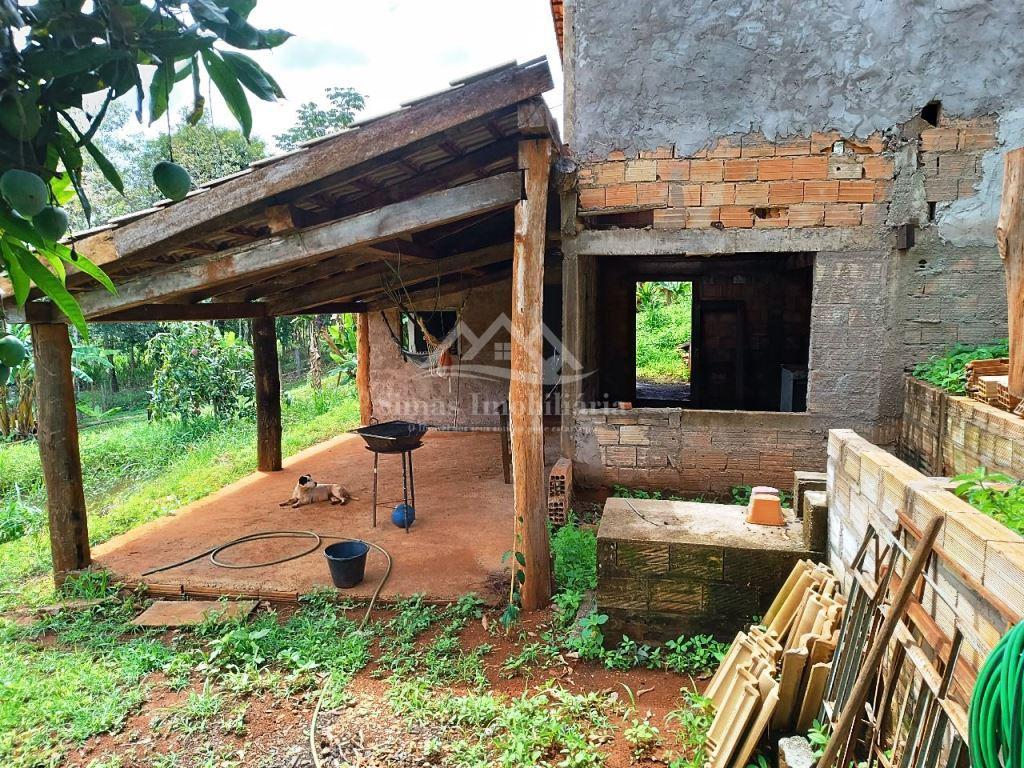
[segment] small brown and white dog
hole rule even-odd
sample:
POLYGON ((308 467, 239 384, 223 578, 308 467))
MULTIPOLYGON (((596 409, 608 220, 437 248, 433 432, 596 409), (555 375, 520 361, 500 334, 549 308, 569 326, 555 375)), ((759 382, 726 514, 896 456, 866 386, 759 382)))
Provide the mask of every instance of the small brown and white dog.
POLYGON ((294 508, 323 501, 328 501, 332 504, 345 504, 353 497, 342 485, 335 483, 317 483, 308 473, 300 476, 293 490, 291 498, 279 504, 280 507, 290 506, 294 508))

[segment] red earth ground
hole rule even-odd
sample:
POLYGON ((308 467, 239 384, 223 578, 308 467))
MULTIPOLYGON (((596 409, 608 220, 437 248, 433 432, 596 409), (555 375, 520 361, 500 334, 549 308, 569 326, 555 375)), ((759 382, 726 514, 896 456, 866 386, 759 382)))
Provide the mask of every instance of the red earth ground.
MULTIPOLYGON (((205 766, 252 766, 262 768, 313 768, 308 730, 315 703, 315 690, 281 697, 268 694, 242 697, 223 707, 226 714, 237 701, 247 704, 243 733, 226 733, 214 724, 201 733, 188 735, 168 728, 162 721, 187 699, 189 691, 171 692, 162 676, 156 674, 147 681, 151 688, 140 711, 133 715, 119 732, 95 737, 69 755, 65 765, 86 767, 100 765, 121 768, 199 768, 205 766)), ((571 693, 616 693, 620 706, 608 708, 615 727, 614 738, 601 746, 609 768, 663 764, 668 753, 686 751, 675 739, 676 726, 664 718, 683 705, 682 688, 702 690, 707 682, 669 672, 638 669, 625 672, 607 670, 598 665, 568 659, 547 669, 535 668, 510 679, 500 671, 503 661, 520 650, 522 645, 493 630, 496 614, 490 613, 489 630, 476 620, 461 633, 462 647, 469 649, 486 642, 494 647, 486 659, 490 691, 514 698, 552 679, 571 693), (636 716, 650 715, 650 722, 660 729, 663 741, 648 759, 637 761, 631 755, 631 747, 621 734, 628 721, 622 717, 631 694, 636 700, 636 716)), ((443 756, 428 750, 430 738, 443 742, 452 735, 437 727, 409 725, 393 715, 385 698, 389 683, 373 676, 373 662, 345 688, 350 700, 342 709, 322 712, 317 726, 318 744, 324 766, 426 766, 447 764, 443 756)), ((534 640, 550 616, 538 613, 522 624, 528 640, 534 640)), ((429 632, 419 642, 430 641, 429 632)))

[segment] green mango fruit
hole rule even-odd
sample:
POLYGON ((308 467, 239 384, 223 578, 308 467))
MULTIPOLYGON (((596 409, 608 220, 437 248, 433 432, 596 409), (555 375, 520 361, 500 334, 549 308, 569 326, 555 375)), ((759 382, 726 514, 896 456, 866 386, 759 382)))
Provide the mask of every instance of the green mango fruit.
POLYGON ((47 206, 32 218, 33 227, 44 239, 55 242, 61 239, 68 229, 69 221, 67 214, 61 207, 47 206))
POLYGON ((19 169, 8 169, 0 178, 0 193, 13 209, 26 218, 31 218, 42 211, 49 201, 49 189, 45 182, 36 174, 19 169))
POLYGON ((4 365, 0 364, 0 387, 6 386, 9 382, 12 370, 9 366, 4 365))
POLYGON ((191 188, 191 179, 186 169, 179 165, 168 161, 161 161, 153 168, 153 180, 160 192, 166 197, 174 201, 179 201, 187 195, 191 188))
POLYGON ((0 338, 0 364, 10 367, 16 367, 26 360, 28 356, 27 350, 22 342, 17 337, 10 335, 6 335, 0 338))

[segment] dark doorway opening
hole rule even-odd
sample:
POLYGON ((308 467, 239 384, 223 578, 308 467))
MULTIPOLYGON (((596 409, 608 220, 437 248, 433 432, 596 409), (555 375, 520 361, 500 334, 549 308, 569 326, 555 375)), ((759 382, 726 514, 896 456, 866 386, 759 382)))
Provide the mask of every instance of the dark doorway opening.
POLYGON ((656 401, 681 403, 690 401, 692 368, 691 352, 693 317, 693 284, 689 281, 636 281, 636 307, 635 340, 636 398, 638 402, 656 401))

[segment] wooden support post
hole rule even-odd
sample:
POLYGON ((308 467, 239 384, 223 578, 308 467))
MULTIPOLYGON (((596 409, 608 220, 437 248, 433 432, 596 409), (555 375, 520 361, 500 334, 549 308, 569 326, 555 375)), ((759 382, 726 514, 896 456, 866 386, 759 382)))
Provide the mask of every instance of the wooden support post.
POLYGON ((33 324, 31 328, 35 366, 36 399, 38 415, 38 445, 46 490, 51 546, 55 584, 60 587, 68 573, 86 568, 91 561, 78 435, 76 408, 71 363, 71 346, 67 326, 63 324, 33 324))
POLYGON ((1024 148, 1018 148, 1006 153, 1004 157, 1004 175, 1001 205, 997 226, 997 240, 999 253, 1003 263, 1006 283, 1008 311, 1009 359, 1009 377, 1008 386, 1010 393, 1019 398, 1024 397, 1024 148))
POLYGON ((515 525, 514 551, 523 555, 525 579, 521 586, 521 605, 524 610, 538 610, 549 602, 551 589, 550 558, 546 516, 544 461, 542 370, 543 356, 542 311, 547 194, 551 152, 550 140, 521 140, 519 147, 519 163, 524 172, 524 198, 515 207, 515 220, 512 289, 511 346, 511 376, 509 396, 515 525))
POLYGON ((370 387, 370 353, 369 320, 368 313, 360 313, 357 317, 357 362, 356 381, 359 398, 360 414, 360 423, 364 425, 368 424, 373 414, 372 401, 370 387))
POLYGON ((278 471, 282 469, 281 387, 275 321, 272 317, 252 319, 257 421, 257 467, 259 471, 278 471))

